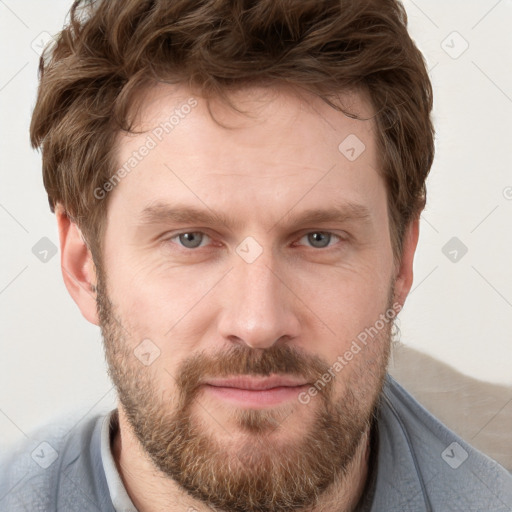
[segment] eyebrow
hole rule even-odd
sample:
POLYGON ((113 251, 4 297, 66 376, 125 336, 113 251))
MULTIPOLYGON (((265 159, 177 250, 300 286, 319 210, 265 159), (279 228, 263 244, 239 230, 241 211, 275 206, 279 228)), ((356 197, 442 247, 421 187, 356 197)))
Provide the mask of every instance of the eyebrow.
MULTIPOLYGON (((161 202, 157 202, 146 206, 141 212, 138 221, 138 225, 142 226, 154 224, 189 224, 198 223, 215 226, 225 226, 232 230, 241 228, 245 223, 240 217, 214 211, 210 209, 200 209, 186 205, 177 204, 169 205, 161 202)), ((276 222, 269 231, 276 225, 283 223, 291 227, 308 224, 333 222, 334 223, 358 222, 371 225, 371 212, 365 205, 351 202, 343 202, 328 208, 307 209, 285 221, 283 220, 289 216, 289 212, 276 222)))

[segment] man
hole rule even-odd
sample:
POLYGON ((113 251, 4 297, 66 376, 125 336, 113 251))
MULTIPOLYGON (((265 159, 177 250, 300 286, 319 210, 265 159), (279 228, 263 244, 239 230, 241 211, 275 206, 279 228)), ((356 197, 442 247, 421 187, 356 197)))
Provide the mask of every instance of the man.
POLYGON ((419 217, 426 200, 425 181, 433 160, 432 90, 422 57, 407 33, 405 11, 397 1, 274 0, 230 1, 77 0, 71 9, 71 21, 41 61, 41 82, 31 127, 32 144, 42 148, 44 183, 59 226, 63 275, 67 288, 87 320, 101 327, 109 372, 119 395, 119 407, 104 417, 92 417, 63 437, 49 430, 41 434, 56 455, 51 463, 36 466, 28 446, 12 456, 2 471, 1 510, 202 511, 278 512, 293 511, 512 511, 512 477, 496 463, 464 442, 426 411, 386 373, 394 323, 412 285, 414 256, 419 234, 419 217))

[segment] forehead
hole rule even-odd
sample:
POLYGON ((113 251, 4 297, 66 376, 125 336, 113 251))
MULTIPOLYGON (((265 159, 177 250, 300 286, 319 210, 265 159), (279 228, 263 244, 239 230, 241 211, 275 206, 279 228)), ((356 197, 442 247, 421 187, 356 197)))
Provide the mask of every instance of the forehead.
POLYGON ((140 90, 133 103, 137 128, 150 129, 155 126, 155 121, 165 120, 177 109, 191 98, 197 99, 198 107, 193 110, 205 115, 210 107, 209 117, 212 122, 212 114, 220 122, 233 127, 254 129, 255 125, 264 122, 266 127, 272 126, 272 120, 278 122, 291 117, 299 111, 323 119, 325 123, 335 130, 337 122, 342 114, 336 109, 345 110, 348 114, 348 118, 357 117, 371 120, 375 113, 369 93, 364 89, 347 89, 331 95, 328 99, 338 108, 334 108, 318 96, 299 88, 280 83, 265 86, 261 85, 249 85, 226 91, 226 100, 214 95, 207 100, 201 93, 183 84, 170 84, 161 82, 149 85, 140 90))
POLYGON ((258 208, 261 218, 268 216, 269 223, 291 207, 313 208, 324 202, 348 202, 370 206, 382 200, 384 184, 379 174, 372 106, 364 93, 351 91, 339 95, 339 103, 343 109, 361 118, 354 119, 331 107, 319 98, 307 93, 300 94, 285 87, 244 89, 232 94, 230 98, 243 113, 237 112, 220 100, 212 99, 208 102, 182 85, 159 84, 142 92, 136 128, 138 134, 119 133, 117 144, 117 165, 127 171, 111 193, 110 200, 114 207, 123 205, 132 215, 140 213, 152 203, 187 202, 193 206, 231 208, 237 214, 244 211, 250 216, 258 208))

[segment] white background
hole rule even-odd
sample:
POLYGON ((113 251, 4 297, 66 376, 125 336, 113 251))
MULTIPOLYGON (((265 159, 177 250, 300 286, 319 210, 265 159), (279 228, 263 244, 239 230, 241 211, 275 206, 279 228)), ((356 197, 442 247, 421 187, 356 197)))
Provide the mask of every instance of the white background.
MULTIPOLYGON (((427 60, 435 93, 436 158, 428 182, 428 205, 422 217, 420 239, 415 262, 415 284, 401 317, 401 342, 478 380, 512 387, 512 128, 512 0, 493 0, 405 1, 411 34, 427 60), (454 264, 441 249, 454 236, 466 245, 469 251, 454 264)), ((38 55, 33 48, 44 32, 55 34, 63 25, 71 0, 31 1, 0 0, 0 40, 2 59, 0 70, 0 149, 1 153, 0 210, 1 255, 0 277, 0 447, 26 436, 34 427, 71 410, 83 414, 113 407, 115 396, 106 374, 99 328, 87 323, 65 289, 61 274, 59 253, 44 264, 31 252, 34 245, 44 236, 58 246, 57 227, 42 184, 40 155, 29 147, 29 123, 36 96, 38 55)))

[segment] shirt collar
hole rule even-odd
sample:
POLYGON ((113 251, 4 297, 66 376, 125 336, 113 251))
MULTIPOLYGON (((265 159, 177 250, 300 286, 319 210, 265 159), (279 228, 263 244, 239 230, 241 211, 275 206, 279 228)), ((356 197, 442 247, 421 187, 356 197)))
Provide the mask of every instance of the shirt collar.
POLYGON ((101 432, 101 457, 109 491, 114 508, 118 512, 138 512, 133 504, 125 488, 118 471, 112 453, 112 444, 115 434, 119 428, 117 408, 104 417, 101 432))
POLYGON ((378 410, 378 453, 376 474, 375 498, 370 512, 379 512, 383 510, 414 510, 420 512, 433 512, 427 495, 425 483, 410 435, 398 411, 401 405, 394 392, 397 382, 387 373, 383 391, 380 396, 378 410))

